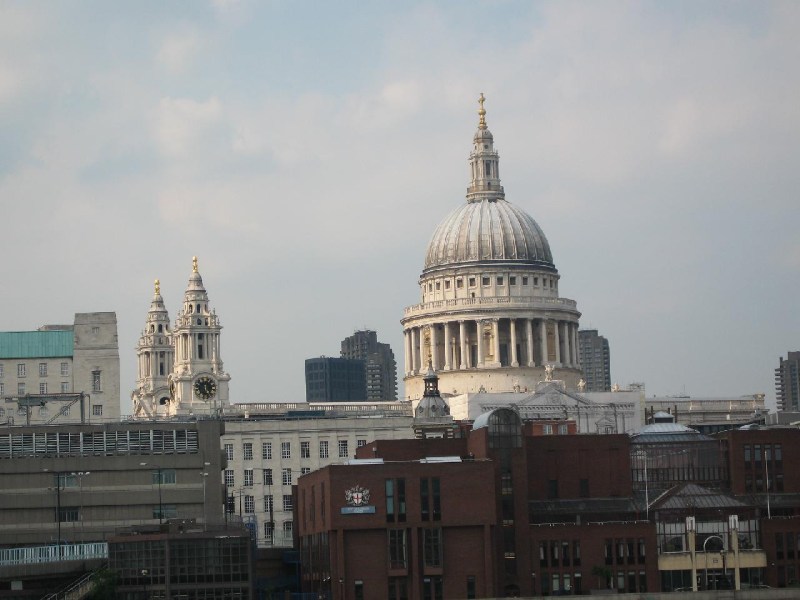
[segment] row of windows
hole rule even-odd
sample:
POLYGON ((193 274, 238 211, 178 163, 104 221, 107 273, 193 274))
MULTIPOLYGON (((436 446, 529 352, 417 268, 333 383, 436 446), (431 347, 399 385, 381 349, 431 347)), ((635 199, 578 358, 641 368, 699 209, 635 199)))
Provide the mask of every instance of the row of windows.
POLYGON ((560 540, 554 540, 548 541, 539 541, 539 561, 541 567, 576 566, 581 566, 581 553, 579 540, 570 541, 560 540))
MULTIPOLYGON (((17 363, 17 377, 22 378, 27 376, 27 363, 17 363)), ((39 377, 47 377, 49 367, 47 362, 40 362, 38 365, 39 377)), ((63 378, 70 375, 69 362, 60 362, 60 374, 63 378)), ((0 363, 0 377, 4 377, 4 364, 0 363)))
POLYGON ((796 556, 800 559, 800 533, 788 532, 777 532, 775 535, 775 555, 777 560, 794 560, 796 556))
MULTIPOLYGON (((409 554, 408 533, 407 529, 389 529, 387 532, 388 554, 389 569, 407 569, 409 564, 409 554)), ((427 528, 422 531, 422 542, 423 562, 426 567, 442 567, 443 555, 443 537, 441 528, 427 528)))
MULTIPOLYGON (((255 496, 242 494, 242 504, 243 514, 251 514, 255 513, 255 496)), ((271 514, 275 509, 274 502, 274 498, 272 494, 263 496, 263 509, 265 513, 271 514)), ((293 511, 293 496, 290 494, 284 494, 282 497, 282 510, 288 512, 293 511)), ((231 514, 236 513, 236 501, 237 497, 230 494, 227 498, 227 511, 231 514)))
MULTIPOLYGON (((337 440, 337 446, 338 456, 341 458, 349 458, 349 440, 337 440)), ((263 460, 272 460, 273 456, 273 446, 272 442, 262 442, 261 451, 261 456, 263 460)), ((249 442, 244 442, 242 446, 242 456, 243 460, 254 460, 254 452, 253 443, 249 442)), ((281 459, 292 459, 292 445, 289 441, 280 443, 280 453, 281 459)), ((325 440, 320 440, 318 446, 318 454, 319 458, 329 458, 329 441, 325 440)), ((309 441, 300 441, 300 458, 311 458, 311 447, 309 441)), ((234 461, 234 444, 230 443, 224 443, 224 450, 228 461, 234 461)), ((366 445, 367 439, 357 439, 357 448, 366 445)))
MULTIPOLYGON (((543 277, 541 282, 542 288, 554 289, 554 279, 545 278, 543 277)), ((434 286, 438 292, 441 288, 441 281, 428 282, 428 292, 434 291, 434 286)), ((491 276, 485 275, 481 277, 481 285, 485 287, 491 285, 491 276)), ((477 287, 477 276, 469 276, 467 282, 469 287, 477 287)), ((455 280, 455 288, 462 289, 464 285, 464 277, 457 277, 455 280)), ((519 285, 517 276, 508 276, 508 285, 513 286, 519 285)), ((496 276, 495 281, 497 286, 505 286, 505 276, 496 276)), ((528 276, 521 276, 521 286, 529 286, 529 280, 528 276)), ((445 278, 444 283, 444 289, 448 291, 451 287, 451 280, 445 278)), ((533 286, 539 287, 539 277, 533 277, 533 286)))
MULTIPOLYGON (((18 382, 17 387, 17 396, 23 396, 27 393, 26 384, 23 382, 18 382)), ((70 393, 70 388, 71 386, 69 382, 60 382, 60 393, 70 393)), ((48 394, 48 382, 40 382, 38 394, 48 394)), ((0 382, 0 396, 5 395, 5 387, 3 382, 0 382)))
MULTIPOLYGON (((103 405, 92 405, 92 416, 103 416, 103 405)), ((42 406, 38 408, 38 414, 41 419, 46 418, 50 413, 47 406, 42 406)), ((71 411, 71 406, 61 406, 57 412, 63 416, 69 416, 71 411)), ((6 414, 11 415, 13 414, 13 409, 7 409, 0 407, 0 417, 5 417, 6 414)), ((25 407, 19 407, 16 413, 20 416, 26 416, 27 412, 25 407)), ((0 384, 0 395, 2 395, 2 384, 0 384)))
POLYGON ((610 539, 605 539, 605 564, 610 565, 615 564, 619 565, 624 564, 645 564, 645 542, 643 538, 637 539, 618 539, 614 540, 610 539))
MULTIPOLYGON (((254 483, 254 469, 245 469, 243 472, 243 487, 253 487, 254 483)), ((231 488, 235 487, 235 474, 233 469, 226 469, 224 473, 224 479, 226 487, 231 488)), ((281 481, 282 485, 292 485, 292 480, 293 474, 291 468, 283 468, 281 471, 281 481)), ((262 469, 262 484, 269 486, 273 485, 273 469, 262 469)), ((305 467, 300 470, 300 476, 310 473, 310 468, 305 467)))
MULTIPOLYGON (((385 480, 385 494, 386 518, 388 522, 406 522, 406 483, 404 478, 385 480)), ((420 480, 420 497, 421 517, 422 521, 441 521, 441 501, 440 478, 424 478, 420 480)))

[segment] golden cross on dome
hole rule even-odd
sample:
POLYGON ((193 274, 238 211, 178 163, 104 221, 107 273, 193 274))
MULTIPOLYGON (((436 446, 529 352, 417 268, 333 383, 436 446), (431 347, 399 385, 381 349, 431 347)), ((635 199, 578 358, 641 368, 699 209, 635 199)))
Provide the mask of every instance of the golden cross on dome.
POLYGON ((478 112, 480 118, 479 123, 479 129, 486 129, 487 127, 485 119, 486 111, 484 107, 485 97, 483 93, 481 93, 478 101, 480 105, 478 112))
POLYGON ((160 281, 159 279, 155 279, 154 283, 155 287, 155 295, 160 295, 160 281))
POLYGON ((193 256, 192 261, 193 268, 193 272, 196 273, 198 272, 198 260, 196 256, 193 256))

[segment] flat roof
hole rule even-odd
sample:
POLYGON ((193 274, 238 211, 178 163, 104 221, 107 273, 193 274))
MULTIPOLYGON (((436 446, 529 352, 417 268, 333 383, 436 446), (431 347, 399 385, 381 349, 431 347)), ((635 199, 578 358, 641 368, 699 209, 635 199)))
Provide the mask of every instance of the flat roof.
POLYGON ((0 332, 0 359, 30 358, 72 357, 74 353, 74 335, 73 328, 68 329, 14 332, 0 332))

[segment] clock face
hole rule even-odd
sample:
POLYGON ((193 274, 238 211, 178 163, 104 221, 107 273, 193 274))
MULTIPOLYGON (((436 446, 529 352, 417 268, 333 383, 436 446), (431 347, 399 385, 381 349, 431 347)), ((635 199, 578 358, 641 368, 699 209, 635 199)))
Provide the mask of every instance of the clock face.
POLYGON ((196 380, 194 384, 194 390, 199 397, 203 399, 211 399, 216 393, 216 384, 214 380, 209 377, 204 376, 196 380))

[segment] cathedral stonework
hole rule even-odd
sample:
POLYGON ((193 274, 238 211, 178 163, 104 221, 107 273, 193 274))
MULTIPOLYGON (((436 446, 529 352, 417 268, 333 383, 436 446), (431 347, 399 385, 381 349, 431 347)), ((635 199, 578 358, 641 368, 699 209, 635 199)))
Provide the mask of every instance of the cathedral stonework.
POLYGON ((466 202, 447 216, 436 229, 429 244, 420 280, 420 303, 406 308, 401 322, 404 328, 405 386, 407 399, 419 399, 424 391, 424 378, 429 360, 439 377, 439 390, 446 395, 482 392, 501 392, 532 390, 546 378, 546 367, 554 369, 556 378, 574 389, 581 377, 578 353, 578 328, 580 313, 574 300, 559 297, 559 277, 546 236, 532 217, 506 200, 499 173, 499 157, 485 119, 484 98, 481 93, 478 125, 469 159, 471 182, 467 190, 466 202))
POLYGON ((168 417, 176 415, 199 415, 218 414, 229 405, 228 385, 231 377, 224 371, 220 350, 220 335, 222 327, 214 310, 209 309, 208 295, 198 269, 197 258, 194 256, 192 269, 181 310, 176 319, 174 327, 170 330, 170 320, 160 292, 160 281, 155 281, 155 292, 142 334, 136 348, 138 365, 137 386, 132 395, 134 416, 148 418, 168 417))

